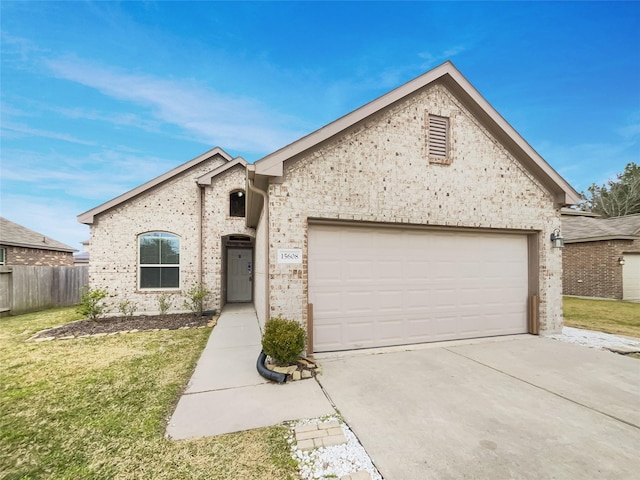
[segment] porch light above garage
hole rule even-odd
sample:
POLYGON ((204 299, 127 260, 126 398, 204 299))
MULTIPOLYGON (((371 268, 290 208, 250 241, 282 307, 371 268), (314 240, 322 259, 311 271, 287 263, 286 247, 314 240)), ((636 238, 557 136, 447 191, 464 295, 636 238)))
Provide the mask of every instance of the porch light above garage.
POLYGON ((564 239, 561 235, 560 229, 558 228, 551 233, 550 240, 551 238, 553 248, 563 248, 564 246, 564 239))

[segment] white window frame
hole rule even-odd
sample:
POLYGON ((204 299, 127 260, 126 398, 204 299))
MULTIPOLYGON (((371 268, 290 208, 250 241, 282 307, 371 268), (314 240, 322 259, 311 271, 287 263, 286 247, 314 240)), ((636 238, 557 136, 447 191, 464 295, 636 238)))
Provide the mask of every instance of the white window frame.
POLYGON ((0 266, 4 266, 6 263, 6 248, 2 247, 0 247, 0 266))
POLYGON ((182 254, 181 249, 181 240, 180 236, 170 232, 162 231, 150 231, 138 235, 137 248, 137 267, 138 279, 137 284, 139 290, 148 291, 176 291, 180 290, 181 280, 182 280, 181 269, 182 254), (151 235, 160 235, 160 239, 164 235, 173 239, 174 238, 178 240, 178 264, 141 264, 141 244, 143 237, 151 235), (144 287, 141 285, 142 281, 142 269, 145 268, 178 268, 178 286, 174 287, 144 287))
POLYGON ((228 196, 229 200, 229 204, 228 213, 230 218, 246 218, 246 192, 242 189, 235 189, 230 192, 228 196), (239 194, 237 193, 241 193, 243 194, 238 196, 243 198, 245 199, 244 210, 242 215, 232 215, 231 210, 231 206, 232 198, 233 196, 239 194))

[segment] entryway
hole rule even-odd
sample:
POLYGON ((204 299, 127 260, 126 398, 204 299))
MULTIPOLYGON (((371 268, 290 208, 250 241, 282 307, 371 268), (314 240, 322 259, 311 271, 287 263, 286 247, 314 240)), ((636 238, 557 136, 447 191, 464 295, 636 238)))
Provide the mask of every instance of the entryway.
POLYGON ((253 256, 253 249, 249 248, 227 248, 227 302, 252 302, 252 297, 253 256))

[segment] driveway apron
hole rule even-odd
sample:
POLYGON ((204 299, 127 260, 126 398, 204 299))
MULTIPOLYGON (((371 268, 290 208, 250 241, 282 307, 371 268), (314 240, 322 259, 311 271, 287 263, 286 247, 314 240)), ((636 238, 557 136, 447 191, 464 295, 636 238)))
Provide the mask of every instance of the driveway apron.
POLYGON ((184 439, 211 436, 275 425, 290 420, 328 415, 336 413, 316 381, 311 379, 279 385, 267 381, 257 373, 256 362, 261 349, 261 333, 254 307, 250 304, 228 304, 224 308, 214 328, 193 374, 168 424, 166 436, 175 439, 184 439))
POLYGON ((640 467, 640 360, 538 337, 520 336, 509 339, 486 340, 458 345, 435 345, 404 351, 320 357, 325 373, 318 379, 359 439, 386 480, 467 478, 484 479, 531 478, 636 478, 640 467))

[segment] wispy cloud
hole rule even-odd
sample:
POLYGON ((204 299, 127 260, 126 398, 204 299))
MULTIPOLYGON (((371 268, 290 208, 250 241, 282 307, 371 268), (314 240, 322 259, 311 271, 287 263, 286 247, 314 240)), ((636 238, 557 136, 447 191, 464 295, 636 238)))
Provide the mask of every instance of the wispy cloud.
MULTIPOLYGON (((46 61, 46 65, 56 77, 78 83, 97 90, 110 97, 147 108, 155 119, 165 123, 177 126, 192 136, 194 140, 211 145, 220 145, 232 149, 260 153, 267 153, 288 143, 304 133, 291 126, 298 123, 295 119, 281 114, 251 98, 222 94, 193 79, 166 79, 146 74, 134 73, 91 63, 75 58, 61 58, 46 61)), ((120 117, 119 121, 127 121, 126 117, 120 117)))
POLYGON ((577 191, 586 190, 592 183, 603 184, 610 180, 615 178, 616 174, 621 173, 629 162, 637 162, 638 142, 622 141, 618 143, 588 143, 569 146, 545 143, 538 146, 538 150, 545 159, 552 165, 563 165, 557 170, 577 191), (593 172, 598 172, 595 176, 593 172))
POLYGON ((41 129, 33 128, 23 124, 9 122, 3 120, 1 128, 2 136, 5 137, 17 138, 32 137, 43 137, 82 145, 95 146, 97 143, 77 138, 67 134, 41 129))
POLYGON ((88 227, 77 222, 76 216, 81 210, 78 204, 69 199, 53 198, 22 194, 3 194, 1 215, 28 228, 35 230, 42 234, 80 250, 79 242, 88 238, 90 234, 88 227))
POLYGON ((47 155, 45 164, 41 152, 24 150, 4 149, 3 160, 0 170, 3 183, 10 182, 18 186, 19 190, 54 194, 81 199, 84 203, 75 214, 92 207, 96 204, 118 195, 174 167, 175 161, 142 154, 124 149, 103 149, 84 156, 73 156, 52 153, 47 155), (48 167, 55 164, 55 168, 48 167))
POLYGON ((453 58, 468 49, 468 47, 464 45, 456 45, 440 51, 425 51, 418 53, 418 57, 422 60, 422 69, 428 69, 453 58))

